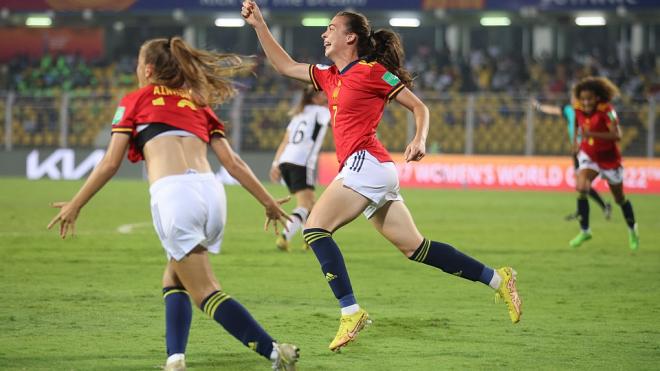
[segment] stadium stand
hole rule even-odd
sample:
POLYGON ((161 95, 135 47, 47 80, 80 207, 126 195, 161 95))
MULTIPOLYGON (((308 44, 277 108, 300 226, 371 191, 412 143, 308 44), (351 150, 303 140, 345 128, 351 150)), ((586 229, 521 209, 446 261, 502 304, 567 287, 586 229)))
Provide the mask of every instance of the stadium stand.
MULTIPOLYGON (((526 119, 530 94, 550 103, 566 103, 569 88, 576 79, 592 74, 608 76, 621 87, 624 97, 616 104, 625 129, 621 145, 625 153, 642 155, 644 137, 648 129, 648 103, 645 98, 658 93, 660 81, 654 55, 644 54, 624 68, 616 61, 600 64, 598 55, 576 56, 572 59, 559 60, 545 59, 528 61, 502 54, 495 49, 472 51, 466 60, 453 58, 445 51, 420 48, 409 58, 408 69, 419 72, 415 80, 416 90, 430 107, 432 128, 428 140, 429 152, 464 153, 466 149, 466 122, 469 110, 474 109, 474 153, 503 154, 523 154, 525 149, 526 119), (470 106, 469 94, 474 94, 474 107, 470 106)), ((57 146, 60 135, 60 109, 67 109, 68 128, 67 141, 69 146, 86 147, 94 146, 96 137, 107 126, 120 96, 136 86, 134 74, 135 57, 122 57, 114 61, 87 61, 76 55, 46 55, 40 59, 30 61, 25 58, 16 58, 0 67, 0 91, 14 91, 17 96, 12 108, 12 144, 16 146, 57 146), (69 101, 63 103, 65 94, 69 101)), ((246 93, 241 112, 243 149, 255 151, 271 151, 276 148, 288 120, 287 112, 301 85, 278 76, 259 56, 254 75, 237 78, 237 88, 246 93)), ((569 153, 565 125, 562 118, 534 114, 533 153, 545 155, 569 153)), ((396 151, 403 151, 407 143, 408 124, 413 124, 402 107, 392 104, 385 112, 378 133, 386 147, 396 151)), ((229 134, 233 127, 225 105, 219 113, 227 123, 229 134)), ((0 94, 0 107, 4 113, 7 93, 0 94)), ((332 148, 332 138, 328 136, 324 145, 325 150, 332 148)), ((0 127, 0 136, 4 141, 5 129, 0 127)), ((660 105, 656 105, 656 115, 660 114, 660 105)))

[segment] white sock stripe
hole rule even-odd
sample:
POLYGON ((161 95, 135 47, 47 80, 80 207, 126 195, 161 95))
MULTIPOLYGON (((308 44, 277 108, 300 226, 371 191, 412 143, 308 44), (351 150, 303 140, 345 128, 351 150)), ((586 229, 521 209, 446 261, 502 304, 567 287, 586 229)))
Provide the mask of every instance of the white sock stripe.
POLYGON ((292 214, 296 214, 301 216, 303 224, 306 221, 309 214, 309 210, 307 208, 301 207, 297 207, 292 210, 292 214))

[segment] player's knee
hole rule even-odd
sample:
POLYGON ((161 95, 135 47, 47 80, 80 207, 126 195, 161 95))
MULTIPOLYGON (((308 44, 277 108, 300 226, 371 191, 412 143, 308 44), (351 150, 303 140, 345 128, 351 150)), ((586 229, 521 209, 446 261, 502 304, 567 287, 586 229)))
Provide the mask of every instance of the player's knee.
POLYGON ((576 186, 576 190, 580 196, 581 197, 586 197, 590 190, 590 186, 588 184, 586 185, 578 185, 576 186))
POLYGON ((619 205, 623 205, 625 203, 626 199, 624 195, 620 194, 621 195, 614 195, 614 199, 617 204, 619 205))

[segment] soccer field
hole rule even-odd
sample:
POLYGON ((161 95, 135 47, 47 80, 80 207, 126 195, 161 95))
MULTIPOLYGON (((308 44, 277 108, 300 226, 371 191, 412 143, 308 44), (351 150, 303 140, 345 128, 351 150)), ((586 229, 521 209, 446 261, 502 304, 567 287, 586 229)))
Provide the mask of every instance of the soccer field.
MULTIPOLYGON (((562 220, 576 206, 573 193, 494 192, 463 190, 403 190, 403 195, 424 236, 449 243, 493 267, 510 265, 517 269, 524 313, 520 324, 511 325, 504 304, 495 304, 490 288, 457 278, 427 266, 408 261, 362 218, 334 234, 344 254, 358 302, 370 312, 374 323, 338 355, 326 349, 338 326, 339 310, 313 253, 301 251, 302 238, 294 240, 292 253, 280 253, 274 246, 274 235, 262 232, 263 210, 241 187, 227 187, 229 218, 221 254, 211 259, 224 290, 244 304, 274 338, 301 346, 300 370, 571 369, 658 369, 660 354, 660 196, 631 195, 640 226, 641 248, 635 256, 629 252, 626 226, 617 206, 610 222, 592 204, 592 240, 576 250, 568 248, 568 240, 577 233, 577 223, 562 220)), ((165 361, 163 309, 160 280, 166 257, 150 224, 148 185, 142 181, 112 180, 81 213, 75 239, 63 241, 44 227, 56 213, 47 203, 71 198, 81 182, 30 181, 3 178, 0 184, 0 284, 3 299, 0 308, 0 370, 154 370, 165 361), (119 233, 118 226, 132 224, 127 233, 119 233)), ((189 370, 265 370, 271 366, 197 310, 194 315, 187 355, 189 370)), ((271 186, 275 195, 285 195, 284 187, 271 186)))

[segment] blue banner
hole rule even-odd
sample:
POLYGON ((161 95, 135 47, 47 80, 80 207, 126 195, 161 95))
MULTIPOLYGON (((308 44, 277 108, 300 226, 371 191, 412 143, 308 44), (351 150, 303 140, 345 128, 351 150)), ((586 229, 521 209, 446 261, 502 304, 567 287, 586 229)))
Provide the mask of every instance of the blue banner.
POLYGON ((619 7, 623 7, 632 10, 656 8, 660 9, 660 0, 486 0, 486 9, 492 9, 509 10, 514 11, 524 7, 535 8, 539 10, 560 11, 564 10, 568 11, 577 10, 614 10, 619 7))
MULTIPOLYGON (((257 2, 262 9, 294 11, 297 10, 336 10, 348 8, 360 9, 387 10, 419 10, 421 7, 421 0, 261 0, 257 2)), ((240 11, 243 0, 189 0, 185 1, 179 0, 138 0, 130 9, 137 10, 170 10, 174 8, 180 8, 186 10, 202 11, 206 10, 233 11, 240 11)))

